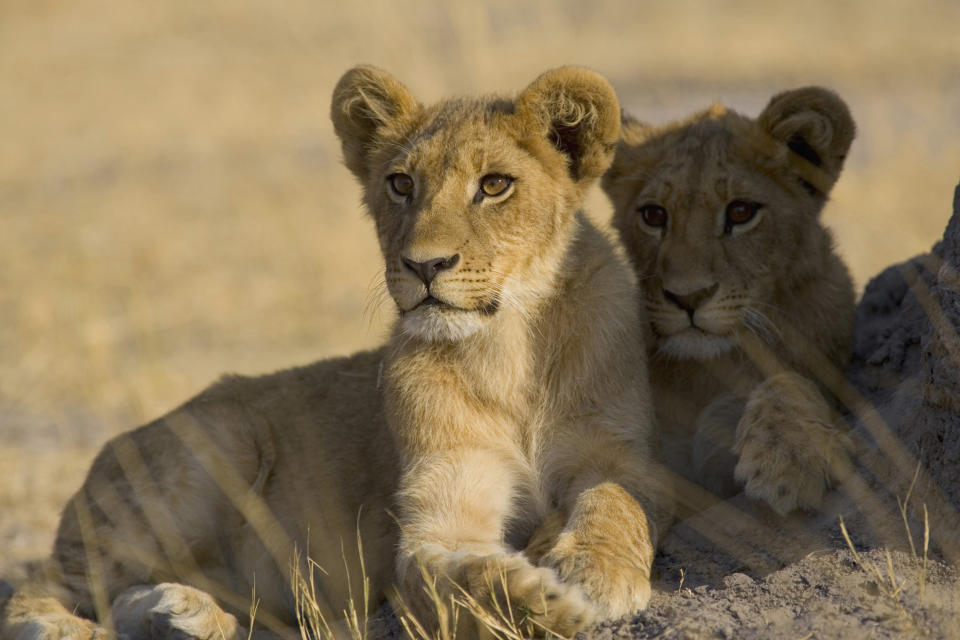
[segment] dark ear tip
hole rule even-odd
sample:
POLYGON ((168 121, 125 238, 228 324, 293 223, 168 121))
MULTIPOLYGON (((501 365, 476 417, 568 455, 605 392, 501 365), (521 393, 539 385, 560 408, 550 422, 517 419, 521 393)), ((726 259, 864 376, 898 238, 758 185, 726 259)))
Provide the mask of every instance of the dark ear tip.
POLYGON ((776 94, 771 98, 770 102, 773 103, 788 99, 792 101, 802 103, 816 101, 833 101, 842 103, 842 101, 837 93, 830 89, 816 85, 810 85, 782 91, 776 94))
POLYGON ((761 117, 771 121, 780 120, 800 112, 809 111, 817 112, 829 119, 839 132, 849 133, 851 141, 855 131, 855 124, 849 108, 845 101, 834 91, 820 86, 807 86, 778 93, 771 98, 761 117))

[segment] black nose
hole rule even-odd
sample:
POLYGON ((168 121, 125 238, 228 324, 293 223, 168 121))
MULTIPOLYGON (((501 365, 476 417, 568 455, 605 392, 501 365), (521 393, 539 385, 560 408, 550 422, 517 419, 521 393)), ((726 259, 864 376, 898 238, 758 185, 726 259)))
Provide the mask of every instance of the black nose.
POLYGON ((429 286, 439 272, 450 269, 456 265, 460 258, 459 253, 449 257, 432 259, 423 262, 419 262, 406 258, 402 258, 403 264, 417 275, 426 286, 429 286))
POLYGON ((666 299, 685 311, 691 313, 696 310, 700 304, 714 295, 718 288, 718 283, 714 283, 712 286, 703 288, 686 294, 678 294, 664 289, 663 294, 666 299))

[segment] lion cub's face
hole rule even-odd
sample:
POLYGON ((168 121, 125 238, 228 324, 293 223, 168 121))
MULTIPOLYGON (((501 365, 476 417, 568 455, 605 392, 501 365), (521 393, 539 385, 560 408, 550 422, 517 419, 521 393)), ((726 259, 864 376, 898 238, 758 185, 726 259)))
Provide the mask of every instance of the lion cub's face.
POLYGON ((375 219, 381 248, 384 256, 387 288, 400 310, 404 330, 420 336, 459 339, 475 333, 507 304, 525 309, 539 288, 526 284, 543 265, 537 264, 540 250, 550 254, 558 232, 564 231, 570 215, 568 202, 575 197, 574 186, 561 165, 559 175, 552 174, 557 168, 526 152, 510 129, 510 114, 503 111, 508 105, 452 102, 423 115, 402 143, 385 156, 367 183, 367 204, 375 219), (543 189, 545 184, 557 184, 555 189, 543 189))
POLYGON ((573 218, 586 184, 596 178, 609 163, 619 127, 618 107, 612 91, 603 79, 582 70, 562 69, 545 74, 515 100, 450 100, 428 108, 419 105, 403 86, 383 71, 363 66, 346 74, 334 94, 333 116, 348 165, 363 182, 366 206, 374 218, 385 263, 386 286, 399 311, 404 332, 433 341, 460 340, 476 333, 502 313, 529 313, 551 290, 552 276, 569 239, 573 218), (557 134, 558 123, 573 116, 578 120, 557 134), (567 102, 554 99, 565 92, 574 99, 567 102))
POLYGON ((718 106, 685 122, 657 129, 628 121, 612 168, 603 181, 615 207, 615 223, 636 267, 659 352, 679 358, 709 359, 735 348, 738 331, 775 332, 776 293, 817 265, 810 265, 810 255, 821 255, 818 215, 841 168, 855 128, 844 102, 825 89, 809 88, 777 95, 755 122, 718 106))

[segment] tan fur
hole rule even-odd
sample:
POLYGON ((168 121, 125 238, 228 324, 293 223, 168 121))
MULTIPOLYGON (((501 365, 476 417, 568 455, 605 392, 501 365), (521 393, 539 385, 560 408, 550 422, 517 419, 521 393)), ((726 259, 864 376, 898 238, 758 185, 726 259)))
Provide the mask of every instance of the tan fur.
MULTIPOLYGON (((578 210, 586 189, 608 167, 619 134, 619 107, 609 83, 591 72, 567 67, 544 74, 515 99, 460 99, 424 108, 393 77, 370 66, 348 71, 335 89, 331 111, 347 165, 358 177, 382 247, 388 289, 400 313, 393 334, 384 349, 253 379, 228 378, 164 418, 112 441, 97 458, 82 490, 64 512, 54 554, 60 605, 57 622, 87 629, 68 609, 104 619, 114 601, 113 623, 133 635, 186 633, 199 637, 237 637, 246 633, 205 592, 236 613, 244 610, 255 581, 262 623, 278 628, 295 622, 288 572, 294 547, 311 556, 329 573, 312 572, 329 611, 337 614, 360 583, 356 537, 359 532, 376 603, 393 582, 418 618, 430 623, 432 603, 424 596, 424 576, 436 581, 442 597, 466 592, 488 607, 508 593, 515 611, 565 636, 595 619, 622 615, 646 606, 654 544, 671 516, 652 438, 652 416, 635 281, 624 257, 578 210), (478 198, 481 177, 504 174, 514 179, 502 196, 478 198), (414 264, 453 256, 427 285, 414 264), (407 197, 392 189, 390 175, 409 174, 414 185, 407 197)), ((21 590, 7 610, 5 634, 26 638, 54 637, 36 625, 45 591, 21 590)))
MULTIPOLYGON (((615 160, 602 185, 615 205, 615 224, 633 261, 650 318, 649 341, 651 381, 668 462, 675 471, 724 497, 744 485, 748 495, 764 500, 780 513, 819 505, 824 490, 849 471, 849 441, 836 427, 832 404, 810 380, 823 381, 845 367, 852 340, 854 296, 850 277, 819 217, 854 136, 854 124, 845 104, 833 93, 815 86, 776 95, 756 120, 717 105, 682 122, 652 128, 627 118, 615 160), (738 200, 761 204, 754 218, 742 224, 728 224, 727 204, 738 200), (646 205, 660 205, 667 213, 665 226, 645 224, 642 213, 646 205)), ((689 508, 697 508, 690 496, 683 497, 689 508)))

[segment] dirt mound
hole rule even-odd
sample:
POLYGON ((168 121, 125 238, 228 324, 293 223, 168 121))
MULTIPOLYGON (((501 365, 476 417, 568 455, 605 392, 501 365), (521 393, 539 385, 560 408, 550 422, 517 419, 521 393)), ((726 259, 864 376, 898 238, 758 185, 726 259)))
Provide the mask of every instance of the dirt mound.
MULTIPOLYGON (((960 389, 960 219, 960 188, 959 184, 954 197, 954 212, 942 240, 930 253, 888 268, 869 283, 858 309, 855 348, 849 377, 878 408, 883 418, 907 454, 920 461, 933 482, 954 509, 960 508, 960 389)), ((857 427, 866 432, 862 423, 857 427)))
POLYGON ((657 592, 648 610, 626 623, 602 625, 590 635, 597 640, 624 638, 730 638, 763 640, 775 638, 900 638, 913 636, 945 638, 957 633, 957 621, 955 597, 957 580, 956 570, 938 563, 928 566, 925 575, 912 557, 899 551, 889 554, 895 578, 887 577, 887 553, 875 550, 859 554, 859 563, 849 551, 832 550, 810 555, 780 570, 758 579, 744 573, 728 574, 719 586, 681 587, 672 592, 657 592))

